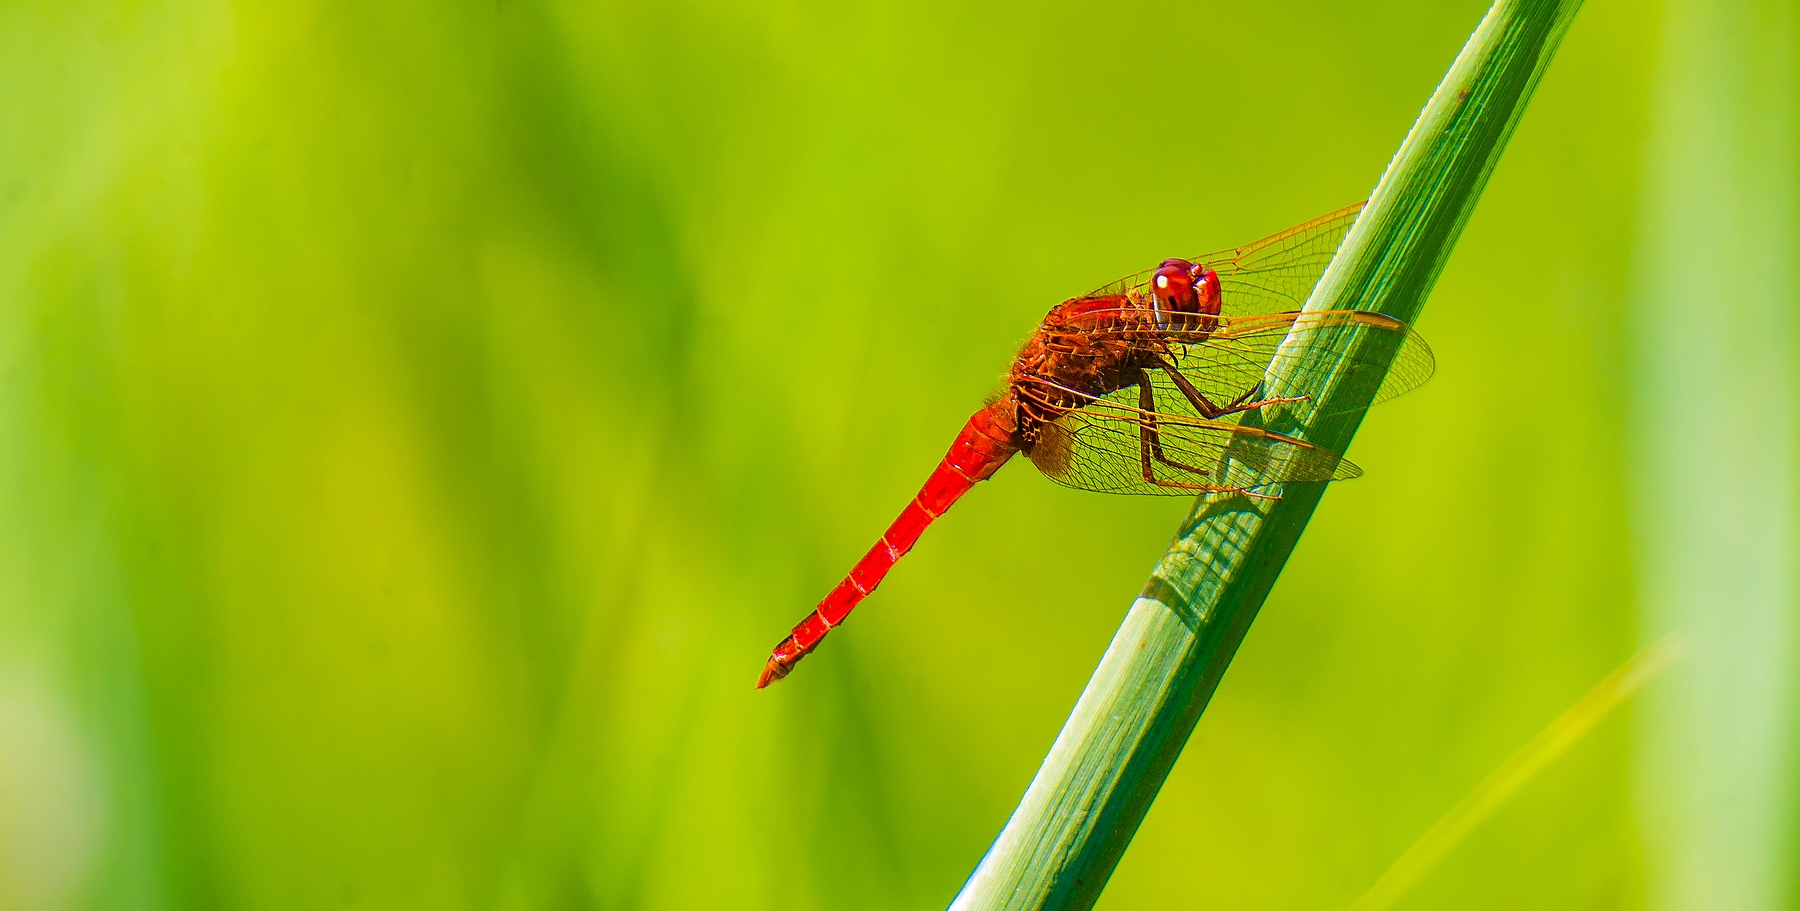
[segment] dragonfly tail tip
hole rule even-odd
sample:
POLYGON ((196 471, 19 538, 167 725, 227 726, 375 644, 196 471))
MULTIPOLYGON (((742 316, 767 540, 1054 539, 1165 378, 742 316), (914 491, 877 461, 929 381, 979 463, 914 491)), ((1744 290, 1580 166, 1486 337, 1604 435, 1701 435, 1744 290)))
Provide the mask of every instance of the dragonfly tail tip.
POLYGON ((786 676, 789 668, 782 666, 776 659, 771 658, 764 667, 756 683, 756 689, 760 690, 767 687, 771 683, 786 676))

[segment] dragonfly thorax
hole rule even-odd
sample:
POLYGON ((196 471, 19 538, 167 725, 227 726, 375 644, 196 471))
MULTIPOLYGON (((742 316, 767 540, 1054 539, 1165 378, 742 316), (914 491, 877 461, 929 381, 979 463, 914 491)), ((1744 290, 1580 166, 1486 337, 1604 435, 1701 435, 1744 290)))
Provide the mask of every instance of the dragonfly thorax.
POLYGON ((1145 333, 1153 333, 1150 303, 1132 293, 1070 299, 1052 310, 1021 349, 1010 375, 1007 397, 1016 408, 1018 440, 1028 452, 1036 441, 1041 428, 1105 395, 1137 384, 1143 370, 1160 363, 1154 347, 1145 347, 1145 333))

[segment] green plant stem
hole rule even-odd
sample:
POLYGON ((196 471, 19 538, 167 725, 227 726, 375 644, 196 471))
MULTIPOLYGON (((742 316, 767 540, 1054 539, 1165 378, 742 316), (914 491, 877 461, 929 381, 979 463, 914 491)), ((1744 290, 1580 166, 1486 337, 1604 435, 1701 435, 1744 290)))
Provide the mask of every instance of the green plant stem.
MULTIPOLYGON (((1324 492, 1324 484, 1289 484, 1275 501, 1237 497, 1200 499, 1136 600, 1019 806, 952 905, 952 909, 1085 909, 1092 907, 1146 813, 1324 492)), ((1523 110, 1580 4, 1579 0, 1502 0, 1493 5, 1429 101, 1307 304, 1308 309, 1366 309, 1414 323, 1523 110)), ((1359 333, 1288 339, 1306 359, 1292 374, 1334 377, 1305 390, 1277 372, 1266 378, 1273 395, 1307 394, 1312 411, 1329 416, 1308 423, 1306 414, 1276 415, 1317 443, 1344 452, 1379 386, 1379 378, 1332 370, 1357 345, 1381 343, 1359 333)))

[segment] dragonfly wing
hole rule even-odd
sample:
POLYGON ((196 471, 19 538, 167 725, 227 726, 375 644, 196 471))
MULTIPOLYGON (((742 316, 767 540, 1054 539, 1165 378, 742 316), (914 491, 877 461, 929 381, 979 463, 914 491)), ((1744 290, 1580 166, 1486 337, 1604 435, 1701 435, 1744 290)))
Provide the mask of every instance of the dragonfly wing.
MULTIPOLYGON (((1356 382, 1363 377, 1380 377, 1375 403, 1383 402, 1420 386, 1434 373, 1435 362, 1428 344, 1404 322, 1370 311, 1343 310, 1337 311, 1299 311, 1209 319, 1212 327, 1191 329, 1152 329, 1109 322, 1085 334, 1095 342, 1124 342, 1161 350, 1167 363, 1211 406, 1224 406, 1265 395, 1258 389, 1271 369, 1290 379, 1282 394, 1322 396, 1332 383, 1356 382), (1323 344, 1338 349, 1338 357, 1323 359, 1307 353, 1323 344)), ((1152 371, 1156 411, 1188 418, 1208 417, 1166 370, 1152 371)))
MULTIPOLYGON (((1435 371, 1434 356, 1422 337, 1401 321, 1370 311, 1342 310, 1289 312, 1240 317, 1221 317, 1212 332, 1169 330, 1158 332, 1176 370, 1215 405, 1232 402, 1256 389, 1270 371, 1289 377, 1291 391, 1316 396, 1325 393, 1331 382, 1357 382, 1362 377, 1381 377, 1375 403, 1386 401, 1423 385, 1435 371), (1332 345, 1342 353, 1328 360, 1306 353, 1320 345, 1332 345)), ((1193 408, 1166 374, 1164 378, 1176 400, 1165 407, 1160 387, 1157 407, 1193 408)))
MULTIPOLYGON (((1301 309, 1365 204, 1358 203, 1249 244, 1196 257, 1190 257, 1190 261, 1215 270, 1220 275, 1223 313, 1230 315, 1258 314, 1301 309)), ((1145 291, 1154 268, 1125 277, 1091 293, 1090 297, 1145 291)))
POLYGON ((1365 204, 1357 203, 1261 240, 1236 248, 1190 258, 1192 262, 1216 270, 1220 277, 1223 313, 1228 315, 1259 314, 1300 309, 1305 304, 1365 204))
POLYGON ((1337 454, 1290 437, 1239 424, 1148 412, 1125 403, 1136 396, 1136 390, 1127 388, 1072 411, 1045 428, 1027 454, 1045 475, 1064 485, 1098 492, 1182 496, 1252 490, 1271 484, 1284 482, 1342 480, 1360 476, 1360 470, 1337 454))

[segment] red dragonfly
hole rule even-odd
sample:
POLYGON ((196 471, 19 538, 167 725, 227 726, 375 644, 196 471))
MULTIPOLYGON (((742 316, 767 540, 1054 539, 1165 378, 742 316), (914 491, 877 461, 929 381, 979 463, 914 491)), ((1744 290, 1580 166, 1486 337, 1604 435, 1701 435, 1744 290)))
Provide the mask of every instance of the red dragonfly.
POLYGON ((978 482, 991 476, 1016 453, 1022 452, 1052 481, 1099 492, 1163 495, 1236 495, 1273 499, 1259 489, 1282 482, 1349 480, 1362 472, 1337 454, 1245 418, 1261 409, 1304 402, 1307 396, 1264 397, 1262 380, 1272 366, 1280 365, 1303 390, 1348 371, 1386 371, 1376 401, 1389 399, 1422 384, 1434 371, 1430 349, 1405 323, 1372 311, 1304 311, 1300 310, 1363 206, 1359 203, 1249 245, 1187 260, 1177 258, 1057 305, 1023 345, 1000 398, 973 414, 921 490, 876 544, 802 622, 776 646, 756 684, 759 689, 785 676, 879 584, 929 525, 978 482), (1310 374, 1287 338, 1320 331, 1387 336, 1388 344, 1348 345, 1349 359, 1310 374))

